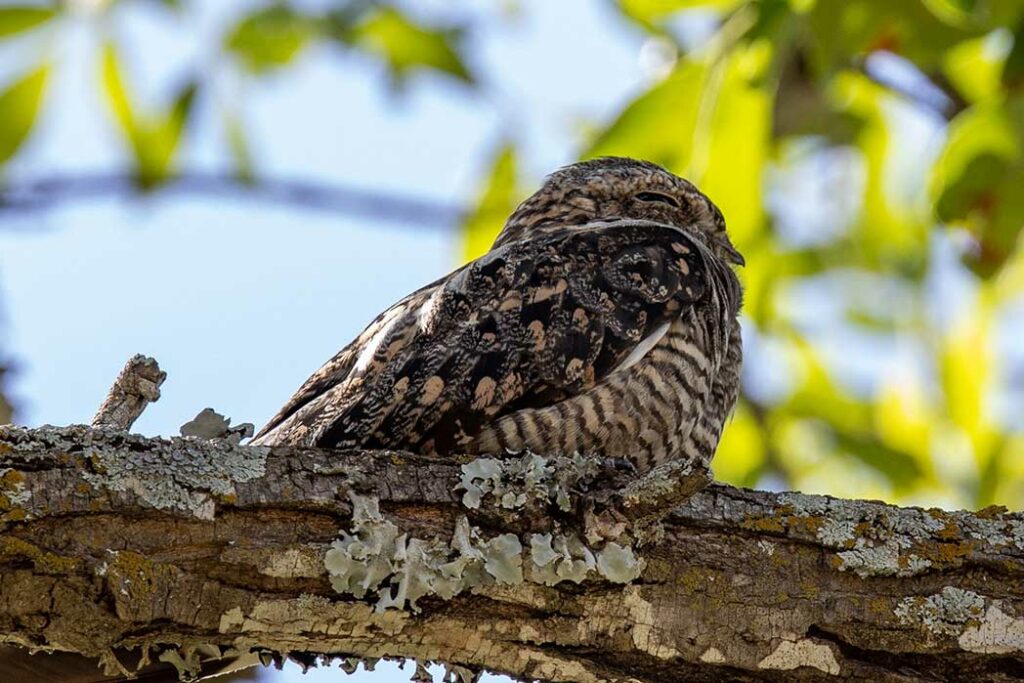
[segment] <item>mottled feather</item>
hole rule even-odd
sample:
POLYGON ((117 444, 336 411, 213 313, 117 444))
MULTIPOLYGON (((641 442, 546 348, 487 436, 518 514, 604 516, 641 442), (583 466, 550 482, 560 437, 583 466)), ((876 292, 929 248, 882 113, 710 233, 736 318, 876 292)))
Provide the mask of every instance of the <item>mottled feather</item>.
POLYGON ((717 209, 690 184, 642 161, 616 165, 610 175, 598 166, 551 179, 546 187, 556 200, 517 214, 489 253, 410 295, 381 314, 353 342, 315 373, 258 436, 257 443, 349 448, 390 448, 432 453, 519 451, 564 452, 575 450, 631 458, 643 469, 674 455, 710 458, 725 418, 735 400, 738 370, 740 286, 727 261, 739 257, 727 242, 717 209), (677 193, 671 198, 685 219, 670 224, 660 206, 655 213, 660 220, 639 219, 614 192, 626 173, 628 192, 644 186, 677 193), (558 182, 584 182, 584 191, 574 196, 572 212, 592 205, 598 215, 569 220, 560 208, 558 182), (613 209, 607 218, 600 210, 601 192, 608 192, 613 209), (579 177, 585 171, 598 173, 589 185, 579 177))

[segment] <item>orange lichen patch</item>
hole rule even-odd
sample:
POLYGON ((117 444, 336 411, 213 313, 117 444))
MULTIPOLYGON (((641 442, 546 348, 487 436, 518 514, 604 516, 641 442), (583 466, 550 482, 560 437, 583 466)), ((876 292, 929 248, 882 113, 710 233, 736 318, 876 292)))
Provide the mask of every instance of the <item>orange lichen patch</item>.
POLYGON ((825 518, 817 516, 804 516, 790 515, 785 518, 786 524, 792 530, 810 535, 815 536, 825 523, 825 518))
POLYGON ((983 519, 997 519, 1008 513, 1007 507, 1000 505, 990 505, 974 513, 976 517, 983 519))
MULTIPOLYGON (((970 555, 975 549, 976 541, 963 541, 961 542, 924 542, 914 544, 910 552, 920 557, 931 561, 933 566, 939 568, 961 565, 964 559, 970 555)), ((903 561, 902 555, 899 560, 903 561)))
POLYGON ((867 606, 869 610, 877 614, 891 615, 893 608, 891 600, 889 598, 881 597, 873 597, 867 600, 867 606))
POLYGON ((24 474, 16 470, 10 469, 0 475, 0 490, 14 490, 19 484, 23 484, 25 480, 24 474))
POLYGON ((155 563, 140 554, 129 551, 119 551, 109 563, 106 575, 108 581, 116 589, 113 594, 125 596, 136 604, 148 602, 155 588, 159 583, 162 574, 172 571, 169 567, 155 563))
POLYGON ((25 558, 31 561, 36 571, 46 574, 63 575, 73 572, 78 564, 77 560, 63 557, 42 549, 23 539, 11 536, 1 536, 0 541, 0 561, 7 558, 25 558))
POLYGON ((773 517, 756 517, 746 516, 740 524, 741 528, 754 531, 770 532, 781 533, 785 532, 786 528, 780 519, 773 517))
POLYGON ((962 530, 959 525, 952 520, 946 520, 945 526, 936 533, 937 537, 944 540, 954 540, 961 539, 963 536, 962 530))

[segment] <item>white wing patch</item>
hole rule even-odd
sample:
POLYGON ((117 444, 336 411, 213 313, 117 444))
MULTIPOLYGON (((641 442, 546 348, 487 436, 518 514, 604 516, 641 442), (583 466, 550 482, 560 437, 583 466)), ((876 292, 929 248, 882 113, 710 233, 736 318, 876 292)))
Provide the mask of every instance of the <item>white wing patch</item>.
POLYGON ((353 374, 365 371, 371 362, 375 353, 386 337, 397 322, 401 314, 405 312, 405 306, 396 306, 381 323, 381 327, 368 341, 361 351, 353 365, 348 377, 352 377, 353 374))
POLYGON ((445 286, 441 285, 436 290, 421 307, 417 314, 417 319, 421 333, 429 334, 433 328, 433 324, 440 310, 441 301, 445 286))
POLYGON ((630 353, 612 372, 616 372, 630 368, 637 363, 652 350, 668 331, 672 321, 668 321, 663 323, 646 337, 640 341, 637 345, 630 353))

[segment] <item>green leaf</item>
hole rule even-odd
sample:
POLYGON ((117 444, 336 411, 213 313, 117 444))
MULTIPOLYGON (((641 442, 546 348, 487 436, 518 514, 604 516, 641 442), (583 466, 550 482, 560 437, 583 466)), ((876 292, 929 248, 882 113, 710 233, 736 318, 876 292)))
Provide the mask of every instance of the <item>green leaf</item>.
POLYGON ((16 153, 28 137, 37 118, 48 73, 48 66, 44 65, 30 72, 7 87, 0 95, 0 163, 4 163, 16 153))
POLYGON ((225 38, 225 46, 237 56, 248 69, 255 73, 262 73, 285 66, 293 61, 309 43, 314 34, 314 23, 307 17, 298 13, 287 5, 275 4, 244 17, 225 38))
POLYGON ((679 11, 696 8, 723 11, 727 11, 748 0, 617 0, 618 8, 624 15, 645 26, 650 27, 655 26, 679 11))
POLYGON ((37 27, 53 18, 57 14, 54 8, 31 6, 9 6, 0 8, 0 39, 27 31, 37 27))
POLYGON ((108 43, 104 48, 102 64, 102 80, 108 101, 133 153, 139 184, 144 187, 151 187, 165 180, 170 174, 172 161, 192 110, 197 90, 196 82, 189 82, 180 89, 166 112, 151 115, 139 114, 135 109, 127 90, 117 52, 113 45, 108 43))
POLYGON ((435 70, 471 85, 475 81, 459 52, 463 32, 458 29, 445 29, 425 27, 416 23, 394 7, 382 7, 368 14, 347 33, 345 39, 353 45, 381 58, 387 63, 395 80, 400 83, 410 72, 421 70, 435 70))
POLYGON ((505 143, 500 146, 491 163, 491 168, 474 210, 463 222, 464 257, 467 261, 476 258, 490 249, 491 245, 508 217, 522 198, 518 183, 517 158, 515 148, 509 143, 505 143))
POLYGON ((689 162, 693 146, 693 132, 695 128, 702 91, 706 84, 707 68, 703 63, 684 59, 667 78, 633 100, 595 140, 581 156, 585 158, 610 155, 630 156, 656 162, 680 173, 689 162))
POLYGON ((1024 194, 1020 191, 1024 178, 1021 134, 1015 124, 1014 115, 1008 107, 997 104, 974 105, 951 123, 946 147, 933 175, 932 192, 936 215, 942 221, 963 223, 977 238, 979 245, 978 253, 966 255, 967 264, 978 274, 986 278, 996 274, 1013 254, 1024 222, 1024 194))
POLYGON ((983 37, 962 42, 950 48, 943 59, 943 71, 958 92, 969 102, 973 103, 995 98, 1001 95, 1000 72, 1003 64, 1002 55, 993 54, 991 37, 983 37))
POLYGON ((1013 45, 1009 54, 1004 64, 1002 75, 1002 83, 1009 89, 1019 89, 1024 88, 1024 20, 1022 20, 1015 32, 1013 39, 1013 45))
POLYGON ((757 422, 749 405, 742 401, 737 407, 731 419, 727 422, 715 455, 713 466, 716 480, 738 486, 753 486, 764 469, 767 451, 766 436, 757 422))

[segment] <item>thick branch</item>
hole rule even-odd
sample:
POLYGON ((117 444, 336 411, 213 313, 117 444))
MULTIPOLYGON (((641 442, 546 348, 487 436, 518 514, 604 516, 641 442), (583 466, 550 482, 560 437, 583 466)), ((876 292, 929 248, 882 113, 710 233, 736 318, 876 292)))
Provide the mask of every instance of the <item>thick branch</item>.
POLYGON ((64 429, 0 429, 0 632, 9 643, 102 656, 127 646, 214 644, 223 649, 413 657, 505 672, 520 678, 565 681, 885 680, 1014 680, 1024 678, 1024 517, 1001 510, 946 512, 798 494, 754 492, 716 485, 696 494, 666 519, 661 537, 636 551, 647 562, 640 576, 622 586, 594 575, 581 582, 539 583, 530 552, 523 551, 524 578, 505 585, 493 582, 450 599, 420 597, 418 613, 398 608, 375 612, 372 601, 334 592, 325 569, 324 555, 341 530, 352 531, 352 493, 379 498, 383 514, 412 538, 449 540, 464 514, 483 537, 512 532, 523 539, 574 519, 554 508, 525 507, 510 515, 487 493, 476 510, 462 504, 460 463, 399 453, 269 449, 183 439, 161 440, 77 427, 64 429))

